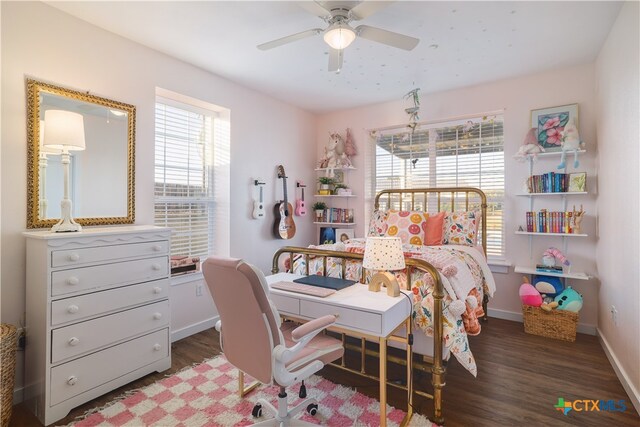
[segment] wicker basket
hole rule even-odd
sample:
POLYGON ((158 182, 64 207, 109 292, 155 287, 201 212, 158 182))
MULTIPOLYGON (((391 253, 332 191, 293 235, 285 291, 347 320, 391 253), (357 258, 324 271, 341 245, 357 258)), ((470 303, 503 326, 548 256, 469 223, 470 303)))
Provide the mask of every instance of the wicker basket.
POLYGON ((0 418, 2 427, 7 427, 11 418, 13 399, 15 370, 17 342, 17 330, 15 326, 7 324, 0 324, 0 414, 0 418))
POLYGON ((524 321, 524 329, 526 333, 552 338, 573 342, 576 340, 576 329, 578 321, 578 313, 564 310, 554 310, 547 312, 538 307, 528 306, 522 305, 524 321))

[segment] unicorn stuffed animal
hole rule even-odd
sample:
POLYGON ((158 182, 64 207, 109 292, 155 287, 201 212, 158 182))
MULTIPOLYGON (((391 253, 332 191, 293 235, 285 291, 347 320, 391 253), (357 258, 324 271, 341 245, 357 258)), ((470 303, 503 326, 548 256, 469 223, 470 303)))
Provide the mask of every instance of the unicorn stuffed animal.
POLYGON ((578 155, 578 151, 581 147, 582 143, 579 136, 578 130, 573 120, 567 124, 562 132, 562 151, 561 162, 558 166, 558 169, 564 169, 566 166, 566 156, 567 152, 573 151, 574 155, 574 168, 579 167, 578 155))

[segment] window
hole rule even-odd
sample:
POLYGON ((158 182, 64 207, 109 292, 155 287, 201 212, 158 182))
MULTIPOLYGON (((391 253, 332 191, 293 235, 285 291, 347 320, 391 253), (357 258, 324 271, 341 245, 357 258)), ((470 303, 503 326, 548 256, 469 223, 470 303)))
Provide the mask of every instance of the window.
POLYGON ((155 119, 155 224, 172 228, 171 255, 199 256, 203 259, 213 252, 214 240, 214 213, 216 206, 214 202, 214 145, 213 140, 215 112, 157 97, 155 119))
MULTIPOLYGON (((505 254, 503 205, 504 197, 504 152, 503 119, 502 115, 493 115, 439 123, 418 125, 413 132, 406 127, 376 131, 375 173, 373 174, 372 191, 377 192, 384 189, 403 188, 446 187, 477 187, 487 194, 487 255, 494 259, 503 259, 505 254)), ((441 210, 450 210, 452 200, 443 198, 441 210)), ((464 202, 456 200, 456 206, 464 206, 464 202)), ((469 209, 479 207, 479 203, 469 209)))

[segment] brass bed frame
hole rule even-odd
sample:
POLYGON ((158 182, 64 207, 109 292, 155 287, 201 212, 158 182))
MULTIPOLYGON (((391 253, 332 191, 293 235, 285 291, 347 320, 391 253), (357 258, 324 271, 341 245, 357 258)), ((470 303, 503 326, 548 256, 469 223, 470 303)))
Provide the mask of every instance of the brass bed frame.
MULTIPOLYGON (((386 197, 386 209, 395 209, 416 210, 416 206, 426 213, 433 204, 437 204, 437 212, 441 211, 443 205, 448 205, 450 211, 455 211, 456 204, 460 202, 458 193, 463 194, 464 208, 468 211, 470 207, 469 195, 477 196, 482 214, 481 229, 481 242, 486 255, 486 212, 487 208, 486 195, 480 189, 468 187, 456 187, 454 188, 430 188, 383 190, 376 195, 374 205, 376 210, 381 208, 381 198, 386 197)), ((413 392, 434 400, 434 412, 433 421, 441 426, 444 422, 442 403, 442 389, 445 384, 444 380, 446 368, 442 355, 443 335, 443 305, 444 291, 442 282, 436 268, 425 260, 409 258, 405 260, 407 272, 407 289, 411 289, 411 271, 418 270, 430 274, 435 285, 433 293, 434 304, 433 313, 433 326, 434 354, 429 366, 432 377, 433 394, 415 390, 413 392)), ((362 260, 364 255, 355 253, 287 246, 279 249, 274 255, 272 263, 272 274, 279 273, 279 258, 284 254, 289 254, 290 268, 294 267, 294 255, 304 256, 306 261, 306 274, 309 274, 309 257, 323 257, 323 274, 326 275, 327 258, 338 258, 345 261, 341 263, 342 277, 345 277, 346 268, 346 260, 362 260)), ((365 356, 373 352, 365 348, 365 339, 361 338, 360 350, 361 356, 361 367, 359 371, 346 367, 344 356, 340 365, 333 365, 338 367, 366 377, 374 377, 365 372, 365 356)), ((488 297, 485 293, 483 300, 483 305, 486 320, 486 309, 488 297)), ((387 383, 391 386, 407 390, 408 387, 393 383, 387 383)), ((365 283, 365 269, 362 268, 360 282, 365 283)), ((402 363, 405 359, 395 358, 394 362, 402 363)), ((412 396, 409 396, 409 411, 411 411, 412 396)), ((346 339, 343 333, 343 343, 346 344, 346 339)), ((411 379, 407 378, 407 384, 411 384, 411 379)))

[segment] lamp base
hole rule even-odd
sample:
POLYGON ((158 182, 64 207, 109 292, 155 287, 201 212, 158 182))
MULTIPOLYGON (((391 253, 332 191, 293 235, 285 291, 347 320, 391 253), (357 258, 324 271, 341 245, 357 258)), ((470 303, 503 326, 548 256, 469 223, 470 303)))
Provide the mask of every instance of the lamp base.
POLYGON ((386 272, 378 272, 372 277, 370 281, 368 290, 374 292, 379 292, 381 289, 381 285, 386 286, 388 295, 394 297, 400 296, 400 292, 399 285, 395 277, 392 273, 386 272))
POLYGON ((71 200, 67 199, 63 199, 61 203, 61 218, 59 222, 52 227, 51 232, 77 232, 82 230, 81 225, 75 222, 71 216, 71 200))

